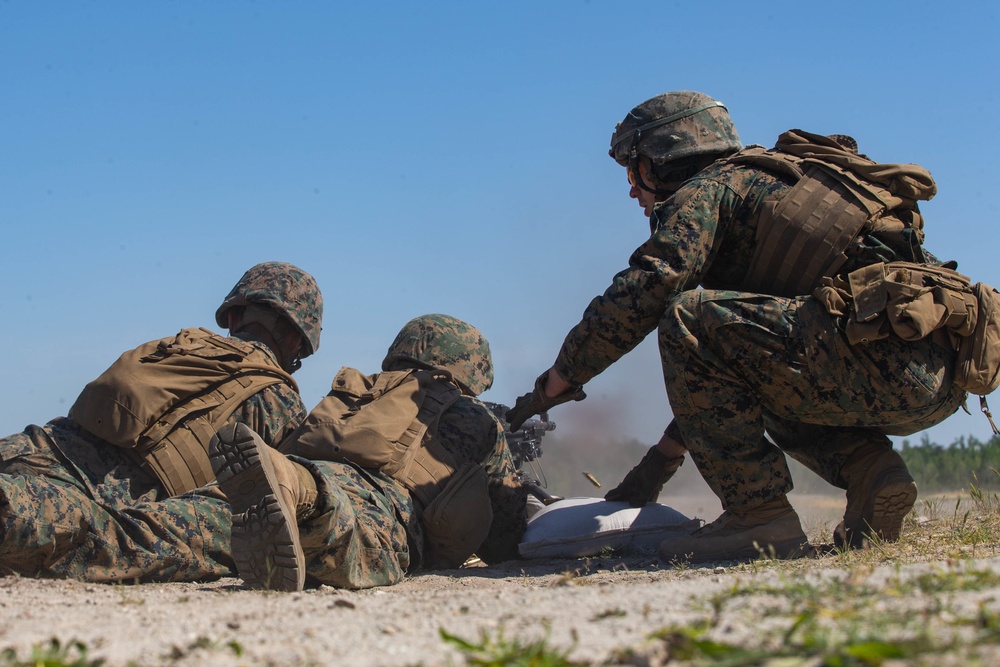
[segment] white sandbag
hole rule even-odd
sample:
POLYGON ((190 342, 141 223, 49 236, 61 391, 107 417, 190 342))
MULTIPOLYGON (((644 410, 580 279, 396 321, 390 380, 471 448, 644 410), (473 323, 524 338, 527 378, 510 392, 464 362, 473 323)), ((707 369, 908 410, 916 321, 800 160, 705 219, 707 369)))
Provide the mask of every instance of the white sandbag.
POLYGON ((623 554, 653 554, 662 540, 672 533, 694 531, 701 523, 698 519, 691 519, 672 508, 658 503, 652 503, 640 508, 631 507, 627 502, 612 502, 597 498, 568 498, 549 505, 530 518, 523 540, 519 545, 519 552, 522 558, 572 558, 598 555, 604 548, 611 548, 623 554))

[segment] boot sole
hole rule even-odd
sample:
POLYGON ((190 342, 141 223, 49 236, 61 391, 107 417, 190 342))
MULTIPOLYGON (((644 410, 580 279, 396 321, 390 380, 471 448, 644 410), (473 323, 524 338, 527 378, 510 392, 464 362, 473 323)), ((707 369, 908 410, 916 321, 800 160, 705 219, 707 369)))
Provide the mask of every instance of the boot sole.
POLYGON ((875 535, 886 541, 897 541, 901 530, 903 520, 913 507, 917 497, 917 489, 914 481, 899 481, 890 483, 878 491, 873 503, 873 517, 870 524, 871 534, 875 535))
POLYGON ((904 478, 884 483, 871 502, 871 521, 861 520, 859 525, 848 526, 845 519, 833 530, 834 545, 837 549, 847 547, 857 549, 866 548, 873 537, 888 542, 898 541, 903 521, 915 503, 918 494, 916 485, 907 473, 904 478))
POLYGON ((294 508, 288 507, 279 488, 271 459, 259 449, 267 446, 252 429, 243 424, 225 426, 210 442, 209 456, 221 490, 226 494, 232 509, 232 554, 238 573, 248 588, 284 591, 300 591, 304 588, 305 570, 304 555, 300 544, 294 508))

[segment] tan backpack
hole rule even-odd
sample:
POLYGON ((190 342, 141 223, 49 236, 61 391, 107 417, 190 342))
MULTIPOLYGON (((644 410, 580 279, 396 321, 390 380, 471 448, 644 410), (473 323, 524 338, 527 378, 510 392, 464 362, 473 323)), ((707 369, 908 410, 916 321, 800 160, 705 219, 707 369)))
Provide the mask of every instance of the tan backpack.
POLYGON ((208 443, 229 416, 248 398, 267 386, 284 382, 298 393, 296 382, 273 359, 253 345, 199 328, 182 329, 176 336, 150 342, 126 352, 100 376, 85 387, 71 408, 68 415, 90 433, 115 446, 129 450, 155 474, 170 494, 176 495, 199 487, 215 479, 207 454, 208 443))
POLYGON ((399 481, 410 493, 420 513, 431 557, 427 563, 434 567, 458 567, 476 550, 487 536, 492 519, 486 471, 475 462, 458 463, 435 436, 440 416, 462 396, 447 371, 416 369, 384 372, 369 376, 345 366, 335 376, 330 393, 312 410, 303 424, 278 447, 282 452, 312 459, 354 463, 360 467, 377 469, 399 481))
POLYGON ((847 260, 845 252, 853 240, 864 231, 898 231, 909 226, 922 236, 923 222, 915 202, 932 198, 936 192, 936 186, 930 174, 920 166, 911 164, 876 163, 833 139, 799 130, 790 130, 780 135, 774 149, 749 147, 729 158, 730 162, 764 168, 792 178, 796 184, 779 200, 765 202, 757 226, 755 250, 742 290, 791 297, 807 295, 818 285, 821 278, 835 275, 847 260))

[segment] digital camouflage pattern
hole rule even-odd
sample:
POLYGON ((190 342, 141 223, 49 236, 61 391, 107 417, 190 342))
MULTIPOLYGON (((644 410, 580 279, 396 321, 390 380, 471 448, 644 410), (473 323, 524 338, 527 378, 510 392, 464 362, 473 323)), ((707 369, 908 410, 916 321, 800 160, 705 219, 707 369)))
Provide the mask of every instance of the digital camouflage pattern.
POLYGON ((727 291, 701 290, 682 293, 671 302, 660 326, 659 340, 669 401, 694 463, 726 507, 751 507, 774 500, 792 489, 782 452, 763 437, 766 427, 773 440, 829 481, 846 489, 843 468, 848 462, 840 445, 857 445, 869 431, 905 436, 938 423, 961 407, 966 394, 953 386, 954 353, 928 339, 909 343, 893 339, 853 347, 818 300, 808 297, 792 299, 727 291))
POLYGON ((385 475, 346 463, 315 461, 293 456, 289 459, 304 465, 316 477, 318 495, 313 516, 299 523, 299 538, 305 557, 307 578, 337 588, 358 589, 391 585, 399 582, 411 568, 407 523, 413 524, 410 529, 419 533, 419 525, 414 521, 412 504, 405 490, 385 475))
POLYGON ((304 358, 314 353, 319 348, 323 309, 323 299, 315 279, 308 273, 291 264, 282 262, 264 262, 251 267, 241 278, 226 297, 216 312, 216 323, 222 327, 228 327, 227 314, 231 308, 253 304, 273 308, 294 324, 303 337, 303 347, 300 356, 304 358))
POLYGON ((411 319, 401 330, 389 348, 386 356, 382 363, 382 370, 386 371, 409 367, 415 361, 419 367, 447 370, 471 395, 478 395, 490 388, 494 378, 492 359, 489 344, 478 329, 463 321, 448 315, 430 314, 411 319))
MULTIPOLYGON (((234 575, 230 552, 230 507, 214 484, 171 499, 158 481, 121 449, 94 437, 69 418, 60 417, 43 426, 29 426, 21 433, 0 439, 0 567, 26 576, 63 577, 92 581, 187 581, 234 575)), ((307 411, 299 396, 283 383, 264 388, 241 405, 228 420, 246 423, 272 445, 289 435, 303 420, 307 411)))
POLYGON ((30 425, 23 433, 0 440, 5 459, 0 480, 0 536, 0 570, 35 577, 55 577, 104 582, 188 581, 224 576, 232 572, 232 562, 228 555, 229 529, 228 505, 213 486, 198 490, 191 495, 166 499, 156 479, 133 463, 122 449, 102 444, 67 418, 59 418, 42 427, 30 425))
MULTIPOLYGON (((423 530, 414 503, 401 483, 378 471, 345 464, 288 457, 310 469, 317 478, 318 498, 313 515, 299 524, 300 539, 305 555, 307 574, 313 581, 344 588, 365 588, 396 583, 407 573, 420 568, 424 550, 423 530)), ((489 493, 493 516, 489 535, 476 553, 485 562, 492 563, 517 557, 517 547, 526 528, 526 492, 517 480, 515 467, 501 426, 490 409, 477 399, 463 395, 440 418, 437 436, 448 452, 460 461, 475 461, 484 467, 489 479, 489 493)))
MULTIPOLYGON (((554 367, 570 383, 585 384, 658 328, 663 370, 672 409, 692 458, 727 507, 754 506, 790 489, 784 457, 764 439, 765 423, 771 419, 781 446, 831 481, 841 479, 836 450, 847 445, 860 429, 881 434, 913 432, 939 422, 959 407, 964 396, 951 385, 953 359, 929 340, 910 344, 880 341, 850 349, 836 321, 810 297, 783 299, 739 292, 755 248, 755 229, 764 201, 784 195, 791 186, 781 175, 722 160, 699 172, 668 199, 654 207, 650 220, 651 237, 630 256, 629 266, 614 277, 610 287, 588 305, 580 322, 567 335, 554 367), (830 442, 830 453, 817 448, 830 442), (692 292, 699 285, 710 291, 692 292)), ((880 261, 913 260, 913 241, 904 237, 881 238, 874 232, 859 239, 843 272, 880 261)))
POLYGON ((677 91, 659 95, 644 102, 632 109, 623 121, 618 124, 612 136, 609 154, 622 166, 628 166, 633 152, 649 158, 654 164, 661 165, 699 155, 711 155, 736 151, 742 148, 739 137, 725 106, 705 94, 692 91, 677 91))

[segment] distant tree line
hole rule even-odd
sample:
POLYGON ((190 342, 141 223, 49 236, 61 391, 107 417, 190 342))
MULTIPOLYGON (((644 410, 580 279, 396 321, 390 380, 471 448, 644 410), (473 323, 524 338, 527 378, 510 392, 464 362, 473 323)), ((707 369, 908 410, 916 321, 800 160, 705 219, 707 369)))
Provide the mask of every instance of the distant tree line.
POLYGON ((914 445, 904 440, 900 449, 900 453, 922 492, 928 492, 968 489, 971 483, 985 489, 1000 490, 1000 447, 1000 436, 994 436, 984 443, 973 437, 961 437, 947 446, 931 443, 925 435, 920 444, 914 445))

